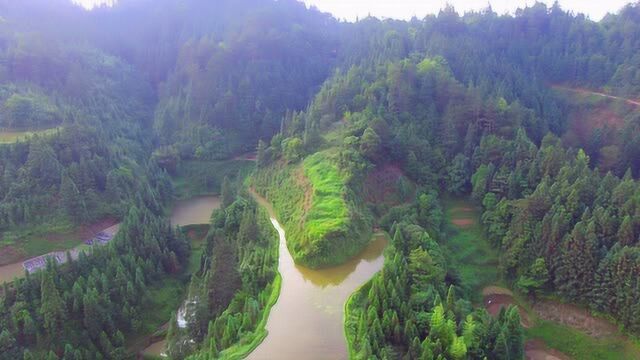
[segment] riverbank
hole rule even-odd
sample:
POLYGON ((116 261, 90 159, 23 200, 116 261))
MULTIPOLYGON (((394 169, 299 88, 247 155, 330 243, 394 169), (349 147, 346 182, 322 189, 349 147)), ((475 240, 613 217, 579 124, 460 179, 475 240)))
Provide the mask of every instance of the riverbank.
MULTIPOLYGON (((343 328, 344 335, 347 346, 348 359, 355 359, 357 354, 354 344, 356 340, 355 335, 356 331, 355 327, 359 318, 362 306, 362 302, 366 299, 366 295, 369 291, 370 287, 376 276, 380 276, 378 271, 374 276, 361 286, 354 291, 348 298, 344 305, 343 328)), ((373 235, 378 236, 383 236, 388 241, 390 241, 388 234, 380 232, 373 235)))
POLYGON ((342 264, 362 251, 371 238, 372 218, 363 201, 350 189, 345 176, 336 165, 336 154, 330 149, 309 156, 299 163, 289 164, 282 162, 275 163, 268 167, 261 168, 251 179, 251 185, 256 192, 269 199, 287 233, 288 248, 296 263, 315 269, 326 268, 342 264))
POLYGON ((291 255, 288 251, 284 229, 277 221, 273 209, 266 200, 254 193, 256 200, 270 212, 272 222, 280 236, 278 271, 282 279, 280 295, 271 309, 265 328, 268 334, 257 347, 246 358, 251 359, 265 359, 277 354, 279 359, 287 360, 309 357, 311 353, 321 358, 346 359, 348 355, 346 340, 344 336, 344 309, 346 301, 352 293, 382 268, 383 258, 382 253, 387 241, 386 237, 382 239, 376 238, 357 256, 339 266, 317 270, 295 264, 291 255))
POLYGON ((50 234, 33 237, 36 242, 40 245, 34 247, 29 240, 24 244, 25 248, 31 249, 29 252, 31 256, 26 256, 20 257, 15 262, 0 266, 0 284, 7 282, 12 282, 14 279, 24 277, 25 269, 29 268, 31 272, 36 271, 44 267, 47 258, 51 257, 60 264, 67 262, 67 251, 75 261, 78 257, 80 252, 90 252, 93 246, 106 244, 114 237, 118 230, 120 224, 113 220, 105 220, 98 223, 83 226, 73 231, 71 238, 67 239, 58 234, 50 234), (62 241, 49 240, 58 238, 62 241))

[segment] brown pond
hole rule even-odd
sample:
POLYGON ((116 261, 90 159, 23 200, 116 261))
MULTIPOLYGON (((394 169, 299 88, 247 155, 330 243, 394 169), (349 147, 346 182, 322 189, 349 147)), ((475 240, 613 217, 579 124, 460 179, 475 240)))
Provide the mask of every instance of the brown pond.
POLYGON ((208 224, 213 210, 219 208, 221 203, 220 197, 206 195, 208 196, 199 196, 183 200, 179 200, 174 204, 170 218, 173 226, 177 225, 182 226, 196 224, 208 224))
POLYGON ((272 223, 278 232, 280 241, 279 264, 279 271, 282 277, 281 293, 277 302, 271 310, 266 327, 268 334, 265 340, 246 358, 255 360, 268 359, 347 359, 347 350, 343 327, 343 308, 348 297, 383 267, 383 251, 387 243, 386 237, 381 234, 375 236, 372 242, 357 256, 340 266, 319 270, 314 270, 295 264, 286 246, 285 232, 276 219, 273 210, 265 200, 254 194, 259 202, 268 209, 272 223))

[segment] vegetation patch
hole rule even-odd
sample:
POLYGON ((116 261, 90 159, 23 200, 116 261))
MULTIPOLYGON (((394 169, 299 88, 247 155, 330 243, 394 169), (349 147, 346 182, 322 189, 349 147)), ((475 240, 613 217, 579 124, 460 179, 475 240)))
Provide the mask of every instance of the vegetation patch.
POLYGON ((218 195, 220 189, 225 177, 233 181, 237 179, 242 179, 254 168, 254 163, 249 161, 241 160, 207 161, 195 160, 182 161, 178 166, 176 173, 172 178, 172 182, 174 191, 174 196, 180 199, 184 199, 200 195, 218 195))
POLYGON ((76 226, 65 221, 53 223, 43 223, 31 226, 20 226, 0 233, 0 266, 17 262, 32 257, 38 256, 55 251, 62 251, 71 249, 82 244, 83 241, 91 238, 97 233, 115 224, 118 221, 112 219, 105 219, 84 225, 76 226))
POLYGON ((594 360, 618 360, 627 359, 631 360, 640 358, 640 348, 635 344, 630 341, 620 337, 609 337, 600 339, 596 339, 582 332, 569 327, 552 322, 541 320, 533 327, 525 330, 526 337, 530 339, 538 339, 543 341, 550 347, 568 355, 575 359, 594 360))
POLYGON ((55 128, 46 129, 40 130, 0 130, 0 144, 11 144, 17 142, 21 142, 26 141, 35 136, 47 136, 52 135, 56 133, 62 128, 57 127, 55 128))
POLYGON ((334 160, 329 152, 321 152, 310 156, 301 163, 294 165, 275 164, 258 172, 252 181, 256 191, 266 196, 273 205, 287 233, 287 245, 296 262, 314 268, 323 267, 340 264, 356 254, 364 247, 371 237, 371 221, 362 202, 347 185, 334 160))
POLYGON ((384 204, 390 206, 395 206, 405 202, 412 198, 416 190, 414 184, 404 176, 403 171, 396 165, 390 163, 388 164, 380 165, 368 173, 364 182, 363 192, 364 198, 367 202, 374 204, 384 204))
POLYGON ((461 279, 461 285, 472 294, 478 294, 483 287, 496 282, 498 275, 498 256, 496 251, 491 245, 486 238, 479 219, 480 211, 467 200, 460 198, 444 198, 445 215, 450 225, 448 231, 449 235, 445 243, 450 255, 453 259, 461 279))

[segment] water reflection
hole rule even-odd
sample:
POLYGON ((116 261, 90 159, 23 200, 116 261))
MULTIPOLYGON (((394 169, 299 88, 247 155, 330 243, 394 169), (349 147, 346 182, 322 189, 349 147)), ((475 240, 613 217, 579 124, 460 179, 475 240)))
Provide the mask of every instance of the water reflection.
POLYGON ((319 270, 315 270, 296 265, 287 249, 284 230, 275 218, 273 210, 266 201, 256 195, 256 199, 267 208, 272 218, 272 223, 278 232, 280 239, 279 271, 282 277, 282 286, 279 299, 272 309, 266 326, 268 335, 261 345, 249 355, 247 359, 347 359, 347 350, 343 328, 343 307, 348 297, 382 268, 383 262, 382 254, 387 242, 385 236, 378 234, 362 253, 340 266, 319 270))
POLYGON ((170 219, 173 226, 177 225, 182 226, 196 224, 208 224, 213 210, 219 208, 221 204, 221 199, 217 196, 199 196, 183 200, 178 200, 173 206, 170 219))

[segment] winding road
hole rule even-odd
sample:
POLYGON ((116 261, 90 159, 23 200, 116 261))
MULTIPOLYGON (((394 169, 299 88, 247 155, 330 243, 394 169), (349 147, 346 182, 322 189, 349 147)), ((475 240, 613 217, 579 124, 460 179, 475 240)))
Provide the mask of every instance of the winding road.
POLYGON ((600 92, 593 91, 581 88, 573 88, 555 85, 551 88, 559 89, 580 94, 589 95, 594 95, 607 98, 619 100, 623 101, 631 105, 640 106, 640 100, 634 100, 617 96, 604 93, 600 92))

